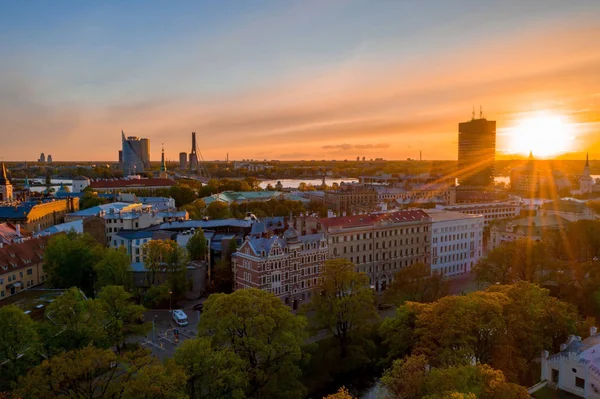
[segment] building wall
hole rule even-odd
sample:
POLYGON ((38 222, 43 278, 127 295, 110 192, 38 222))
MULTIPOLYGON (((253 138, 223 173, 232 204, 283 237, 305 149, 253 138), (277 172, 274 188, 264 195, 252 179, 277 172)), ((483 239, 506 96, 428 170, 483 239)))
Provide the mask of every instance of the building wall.
POLYGON ((431 220, 389 224, 380 224, 361 226, 335 227, 325 230, 327 237, 330 258, 345 258, 356 264, 356 272, 365 272, 369 278, 370 284, 378 290, 385 290, 393 280, 394 274, 403 267, 419 263, 430 264, 430 250, 431 220))
POLYGON ((30 231, 40 231, 47 228, 64 222, 66 214, 79 210, 79 198, 68 198, 63 200, 59 200, 38 204, 33 207, 27 216, 27 221, 23 225, 24 228, 30 231))
POLYGON ((432 272, 437 272, 445 276, 451 276, 469 273, 474 265, 478 262, 482 255, 483 247, 483 236, 484 220, 483 216, 472 217, 468 217, 461 219, 436 221, 434 215, 432 227, 431 258, 431 268, 432 272))
POLYGON ((492 221, 495 220, 511 219, 520 216, 521 206, 518 202, 514 202, 493 203, 468 204, 460 205, 436 205, 436 209, 454 211, 471 215, 484 215, 484 227, 489 226, 492 221))
POLYGON ((359 186, 361 187, 351 187, 341 188, 337 191, 326 191, 324 199, 329 208, 340 215, 344 212, 351 212, 361 208, 374 208, 376 205, 378 197, 377 191, 373 188, 359 186))
POLYGON ((325 262, 328 258, 327 241, 323 239, 309 242, 296 242, 288 241, 286 248, 273 243, 269 253, 263 252, 256 254, 248 238, 232 257, 235 285, 234 289, 258 288, 272 293, 280 298, 285 304, 297 309, 301 304, 310 300, 313 291, 317 285, 325 262))
POLYGON ((458 166, 459 184, 465 186, 490 186, 494 184, 495 164, 496 130, 496 122, 483 119, 474 119, 468 122, 459 123, 458 166))

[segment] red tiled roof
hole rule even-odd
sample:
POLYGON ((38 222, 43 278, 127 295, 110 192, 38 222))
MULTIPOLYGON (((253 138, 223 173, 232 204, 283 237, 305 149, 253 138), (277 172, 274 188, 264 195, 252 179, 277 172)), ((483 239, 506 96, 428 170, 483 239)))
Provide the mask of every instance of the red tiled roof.
POLYGON ((350 227, 369 226, 379 222, 385 221, 394 223, 411 222, 431 218, 423 210, 408 210, 406 211, 400 211, 389 213, 362 215, 357 215, 329 218, 322 218, 321 223, 325 228, 340 227, 350 227))
POLYGON ((50 236, 46 236, 27 240, 25 242, 18 244, 6 245, 2 248, 0 248, 0 275, 25 268, 41 262, 43 258, 44 252, 50 236))
POLYGON ((93 188, 118 188, 141 187, 170 187, 176 185, 175 181, 170 179, 154 178, 147 179, 137 179, 105 180, 98 180, 91 182, 90 187, 93 188))

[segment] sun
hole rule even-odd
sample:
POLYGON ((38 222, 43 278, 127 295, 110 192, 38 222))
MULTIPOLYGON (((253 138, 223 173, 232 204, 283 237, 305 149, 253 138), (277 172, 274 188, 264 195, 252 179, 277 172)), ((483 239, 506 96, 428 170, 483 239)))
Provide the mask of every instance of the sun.
POLYGON ((532 116, 521 119, 517 125, 510 129, 508 136, 508 152, 518 154, 528 155, 531 150, 535 156, 544 158, 556 156, 570 151, 574 140, 572 127, 563 115, 555 114, 547 112, 540 112, 532 116))

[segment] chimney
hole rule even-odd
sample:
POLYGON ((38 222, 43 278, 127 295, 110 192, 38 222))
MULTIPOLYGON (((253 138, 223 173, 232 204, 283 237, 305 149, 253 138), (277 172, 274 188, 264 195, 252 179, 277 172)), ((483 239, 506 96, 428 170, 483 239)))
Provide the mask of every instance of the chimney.
POLYGON ((593 326, 591 327, 590 328, 590 337, 596 336, 597 334, 597 327, 593 326))

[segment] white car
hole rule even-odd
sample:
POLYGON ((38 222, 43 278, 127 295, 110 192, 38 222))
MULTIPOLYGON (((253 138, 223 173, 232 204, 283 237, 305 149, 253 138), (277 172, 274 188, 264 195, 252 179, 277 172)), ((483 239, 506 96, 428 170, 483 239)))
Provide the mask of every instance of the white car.
POLYGON ((172 317, 176 324, 180 326, 187 326, 188 324, 188 320, 187 316, 184 311, 180 310, 173 310, 172 315, 172 317))

